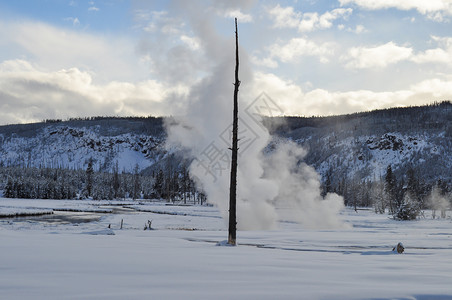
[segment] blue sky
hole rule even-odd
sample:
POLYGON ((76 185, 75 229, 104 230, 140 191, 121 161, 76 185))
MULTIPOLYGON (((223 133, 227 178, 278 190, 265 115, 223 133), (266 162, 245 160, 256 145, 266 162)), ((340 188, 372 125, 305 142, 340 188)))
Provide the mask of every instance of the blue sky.
POLYGON ((45 22, 55 26, 71 29, 76 28, 80 30, 92 30, 100 33, 106 31, 114 32, 118 31, 120 32, 129 27, 132 23, 129 15, 130 11, 130 3, 127 1, 88 1, 42 0, 38 1, 16 0, 14 1, 1 1, 0 7, 2 12, 2 17, 9 19, 26 19, 45 22))
POLYGON ((240 93, 243 101, 250 101, 264 91, 278 103, 285 115, 332 115, 395 106, 420 105, 437 101, 452 99, 452 0, 413 1, 407 0, 373 0, 239 1, 146 1, 106 0, 92 1, 72 0, 12 1, 0 0, 0 124, 37 121, 47 118, 61 118, 96 115, 181 115, 192 100, 190 96, 203 80, 212 77, 219 68, 234 77, 228 63, 233 57, 233 16, 238 17, 241 51, 243 85, 240 93))

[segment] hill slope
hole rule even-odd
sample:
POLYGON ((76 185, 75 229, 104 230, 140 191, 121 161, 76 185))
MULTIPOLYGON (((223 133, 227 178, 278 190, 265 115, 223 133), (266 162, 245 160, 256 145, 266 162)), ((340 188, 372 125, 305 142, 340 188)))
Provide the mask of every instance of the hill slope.
POLYGON ((292 139, 310 151, 304 160, 321 174, 325 190, 346 194, 345 188, 366 189, 370 187, 362 184, 383 181, 389 164, 393 170, 401 189, 406 188, 409 171, 426 194, 436 184, 440 184, 444 192, 452 192, 452 105, 449 101, 430 106, 402 108, 396 108, 342 116, 315 118, 307 118, 287 117, 279 121, 283 124, 272 128, 273 135, 284 138, 292 139))
MULTIPOLYGON (((331 117, 291 117, 265 118, 264 122, 274 137, 273 143, 277 143, 278 139, 291 139, 309 150, 305 160, 310 165, 314 166, 322 177, 325 192, 330 191, 346 194, 343 186, 360 185, 380 181, 384 178, 387 168, 390 164, 401 187, 406 183, 408 171, 415 174, 418 181, 428 189, 439 181, 447 191, 451 192, 452 174, 452 105, 449 101, 429 106, 391 109, 331 117)), ((177 168, 179 158, 168 155, 164 148, 165 134, 162 118, 96 118, 65 121, 50 121, 32 124, 0 126, 0 166, 42 167, 86 169, 89 159, 93 160, 95 169, 109 172, 117 163, 119 171, 131 172, 137 164, 142 171, 150 168, 157 169, 168 164, 168 160, 173 160, 172 165, 177 168)))
POLYGON ((94 118, 89 120, 53 121, 33 124, 0 126, 0 165, 7 166, 16 166, 84 169, 92 158, 96 170, 109 171, 118 163, 118 170, 131 172, 137 163, 142 170, 160 159, 164 152, 162 147, 165 137, 161 118, 94 118))

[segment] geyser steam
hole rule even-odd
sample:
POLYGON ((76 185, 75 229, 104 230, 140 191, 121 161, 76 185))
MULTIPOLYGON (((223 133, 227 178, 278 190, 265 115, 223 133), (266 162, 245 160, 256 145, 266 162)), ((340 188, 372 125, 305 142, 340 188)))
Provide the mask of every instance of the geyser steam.
MULTIPOLYGON (((279 108, 267 95, 249 95, 253 85, 253 80, 246 53, 241 49, 241 67, 240 78, 242 82, 239 97, 239 150, 237 186, 237 217, 239 229, 274 229, 280 219, 297 221, 308 227, 335 227, 344 225, 337 215, 343 207, 343 199, 336 195, 328 195, 324 200, 320 195, 320 178, 314 169, 301 162, 306 152, 295 143, 284 141, 274 142, 274 150, 263 152, 270 141, 270 136, 266 128, 262 126, 259 114, 270 114, 279 108)), ((183 147, 190 157, 194 159, 190 166, 190 172, 197 185, 206 193, 209 202, 215 204, 220 210, 224 218, 228 218, 230 166, 231 151, 227 148, 231 147, 232 111, 234 62, 234 42, 232 38, 226 41, 211 33, 206 34, 196 24, 192 28, 199 29, 198 36, 206 45, 206 57, 215 64, 210 75, 205 77, 192 88, 186 100, 189 104, 185 116, 175 117, 173 121, 166 124, 168 136, 167 147, 183 147), (208 50, 213 43, 220 51, 208 50)))
MULTIPOLYGON (((331 193, 324 200, 320 195, 320 183, 319 176, 314 169, 301 162, 307 152, 293 142, 283 141, 275 142, 273 151, 262 152, 270 141, 269 133, 259 122, 259 118, 256 112, 266 108, 271 100, 262 95, 253 102, 240 101, 238 182, 237 191, 237 216, 239 229, 266 229, 275 228, 279 219, 296 221, 308 227, 337 227, 343 225, 337 215, 343 207, 343 198, 331 193)), ((212 75, 200 82, 191 92, 189 96, 191 103, 186 115, 167 125, 169 147, 182 147, 188 150, 189 155, 194 159, 190 166, 190 171, 198 186, 205 191, 208 201, 218 206, 223 216, 227 218, 229 196, 230 146, 231 117, 232 113, 231 102, 232 97, 230 80, 231 68, 227 63, 216 68, 212 75)), ((246 84, 242 84, 242 89, 246 89, 246 84)))

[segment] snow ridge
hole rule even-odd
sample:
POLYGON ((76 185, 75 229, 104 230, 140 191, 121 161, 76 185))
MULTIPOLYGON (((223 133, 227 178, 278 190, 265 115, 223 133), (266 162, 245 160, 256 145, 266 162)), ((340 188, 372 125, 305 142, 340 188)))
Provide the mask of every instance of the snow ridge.
POLYGON ((118 163, 118 171, 132 172, 136 165, 142 170, 150 166, 164 154, 164 150, 162 146, 163 139, 158 136, 152 136, 142 133, 125 133, 114 135, 103 134, 100 125, 89 127, 74 127, 63 124, 52 124, 37 130, 33 136, 21 136, 15 133, 8 135, 0 134, 0 165, 11 166, 43 167, 58 168, 70 168, 75 169, 86 168, 88 161, 92 158, 96 170, 109 171, 118 163))

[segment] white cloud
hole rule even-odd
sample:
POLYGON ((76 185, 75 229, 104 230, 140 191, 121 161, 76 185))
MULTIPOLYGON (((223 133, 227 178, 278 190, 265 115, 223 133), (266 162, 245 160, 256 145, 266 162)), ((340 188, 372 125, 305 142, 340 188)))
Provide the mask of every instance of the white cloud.
POLYGON ((350 8, 345 9, 341 8, 338 8, 320 15, 318 21, 318 25, 315 25, 319 28, 329 28, 332 26, 332 22, 338 18, 342 18, 346 19, 348 16, 352 14, 352 9, 350 8))
MULTIPOLYGON (((439 100, 448 100, 452 99, 452 82, 449 80, 443 80, 436 78, 432 79, 429 79, 412 86, 412 90, 417 94, 422 95, 426 95, 432 99, 439 100)), ((433 100, 428 99, 431 101, 433 100)))
POLYGON ((114 81, 101 85, 93 83, 92 77, 89 73, 81 71, 77 68, 64 69, 49 72, 38 69, 28 61, 20 60, 13 60, 0 63, 0 118, 3 123, 10 123, 38 121, 48 118, 62 118, 82 116, 105 115, 118 115, 122 116, 135 115, 165 115, 178 112, 178 107, 183 106, 183 103, 172 103, 171 98, 172 94, 183 95, 189 91, 185 86, 168 86, 153 80, 148 80, 135 83, 114 81))
POLYGON ((198 39, 194 37, 190 37, 185 35, 182 35, 180 38, 182 42, 184 42, 189 48, 193 50, 197 50, 200 49, 200 43, 198 39))
POLYGON ((299 111, 301 104, 298 104, 303 97, 303 91, 298 85, 289 80, 285 80, 272 73, 268 73, 256 72, 254 75, 253 85, 249 92, 252 95, 244 96, 253 99, 258 95, 263 92, 267 93, 272 99, 282 110, 284 114, 292 115, 299 111))
POLYGON ((2 38, 0 45, 8 45, 8 49, 14 49, 16 56, 26 58, 41 66, 50 69, 66 69, 74 66, 91 72, 96 75, 96 80, 109 80, 121 78, 129 78, 136 75, 143 76, 144 68, 139 63, 133 42, 126 37, 116 36, 98 36, 74 30, 62 29, 43 23, 28 21, 6 23, 0 21, 0 34, 2 38))
POLYGON ((302 38, 292 38, 288 43, 284 45, 274 44, 269 47, 270 57, 271 59, 276 58, 285 63, 290 62, 295 62, 300 58, 304 56, 314 56, 318 57, 321 62, 324 63, 328 62, 329 58, 333 53, 333 49, 334 47, 332 43, 328 43, 318 44, 312 41, 302 38))
POLYGON ((394 107, 418 105, 422 105, 436 101, 452 99, 452 79, 447 80, 436 78, 426 80, 419 82, 401 90, 381 92, 376 92, 368 90, 336 91, 330 91, 323 89, 317 89, 304 93, 300 87, 292 81, 283 79, 274 74, 257 72, 255 75, 252 93, 257 95, 262 92, 266 92, 278 106, 280 106, 285 115, 303 115, 308 116, 331 115, 346 114, 355 112, 394 107))
POLYGON ((98 7, 92 6, 88 8, 88 11, 99 11, 100 9, 98 7))
MULTIPOLYGON (((385 108, 397 106, 412 105, 415 103, 407 101, 414 93, 407 91, 383 92, 375 92, 367 90, 362 90, 343 92, 332 92, 322 89, 316 89, 305 94, 299 108, 303 113, 303 114, 308 116, 321 115, 334 115, 385 108)), ((422 101, 428 101, 431 99, 425 99, 422 101)), ((418 104, 424 104, 424 102, 418 104)))
POLYGON ((240 10, 229 10, 224 13, 224 17, 229 18, 237 18, 239 23, 248 23, 253 22, 253 17, 249 14, 242 13, 240 10))
POLYGON ((274 21, 273 26, 273 27, 278 28, 294 28, 298 27, 299 23, 300 23, 301 13, 295 12, 293 8, 294 7, 287 6, 289 7, 281 7, 278 3, 274 8, 270 9, 268 9, 268 13, 273 20, 274 21))
MULTIPOLYGON (((410 44, 373 40, 374 45, 356 44, 351 49, 348 31, 359 34, 372 29, 372 24, 361 19, 360 24, 346 22, 353 10, 347 7, 318 12, 300 12, 290 6, 277 5, 267 10, 270 19, 258 19, 254 13, 260 11, 242 7, 239 0, 233 7, 225 0, 225 6, 211 4, 220 8, 205 7, 201 4, 182 1, 176 10, 170 5, 167 11, 154 11, 147 8, 156 6, 143 5, 146 9, 136 10, 134 16, 140 33, 128 37, 119 35, 99 35, 88 30, 81 31, 64 29, 38 22, 26 21, 0 21, 0 48, 3 54, 0 61, 17 58, 22 59, 3 62, 0 69, 0 120, 38 120, 49 117, 64 117, 71 113, 75 115, 98 114, 174 114, 179 105, 184 108, 186 99, 171 103, 172 95, 185 95, 190 87, 216 69, 221 69, 222 81, 229 81, 230 63, 221 63, 233 53, 233 29, 219 27, 218 18, 239 16, 239 22, 254 21, 252 43, 243 42, 241 77, 244 83, 242 93, 249 93, 251 99, 263 91, 278 100, 286 113, 312 115, 337 114, 400 105, 422 104, 431 100, 452 99, 447 87, 452 81, 427 76, 438 70, 445 73, 452 64, 452 38, 432 37, 433 43, 419 50, 410 45, 422 45, 419 41, 406 37, 410 44), (348 91, 337 91, 318 87, 337 86, 341 83, 330 84, 327 80, 341 79, 341 72, 361 76, 361 72, 351 72, 343 67, 362 70, 363 78, 371 73, 369 79, 382 81, 378 89, 382 90, 390 79, 378 77, 380 73, 371 70, 393 66, 400 62, 408 62, 401 71, 413 72, 412 76, 421 83, 394 91, 378 92, 363 90, 356 86, 362 80, 347 82, 348 91), (303 91, 299 83, 284 79, 282 75, 296 63, 308 61, 315 71, 298 76, 297 80, 314 82, 311 92, 303 91), (343 32, 337 36, 309 34, 304 33, 337 26, 343 32), (254 65, 272 68, 275 74, 256 73, 246 65, 248 58, 254 65), (289 32, 282 30, 267 32, 269 20, 274 28, 290 28, 289 32), (322 73, 326 66, 319 66, 318 62, 331 62, 328 66, 329 75, 322 73), (253 84, 252 92, 246 90, 246 84, 253 84), (287 33, 302 32, 287 39, 287 33), (420 69, 427 72, 421 75, 415 72, 420 69), (346 49, 342 57, 339 49, 346 49), (429 64, 436 64, 432 70, 429 64), (332 42, 324 42, 326 37, 332 42)), ((398 86, 413 80, 409 73, 398 86)), ((431 33, 444 32, 441 28, 431 33)), ((74 18, 67 22, 76 22, 74 18)))
POLYGON ((299 61, 302 57, 309 56, 317 57, 321 63, 327 63, 334 52, 335 45, 332 43, 325 43, 319 44, 304 38, 293 38, 285 44, 273 44, 267 47, 268 57, 259 58, 257 53, 251 56, 251 61, 254 65, 267 67, 270 68, 274 68, 278 67, 278 60, 284 63, 294 63, 299 61))
POLYGON ((326 13, 320 15, 316 12, 302 13, 294 11, 293 7, 282 7, 279 5, 267 10, 268 14, 273 21, 273 27, 278 28, 297 28, 299 32, 309 32, 318 29, 322 29, 331 28, 334 20, 341 18, 345 19, 354 11, 350 8, 340 8, 325 12, 326 13))
POLYGON ((429 49, 424 52, 418 54, 412 58, 413 61, 420 64, 425 63, 439 63, 452 64, 452 58, 451 53, 439 48, 435 49, 429 49))
MULTIPOLYGON (((13 60, 0 63, 0 118, 3 123, 12 123, 38 121, 48 118, 61 118, 100 115, 168 115, 184 112, 187 102, 172 100, 182 98, 190 92, 187 86, 171 86, 152 80, 141 81, 136 83, 113 81, 102 85, 94 83, 91 75, 76 68, 64 69, 49 72, 41 70, 26 60, 13 60)), ((264 91, 273 99, 286 115, 335 115, 398 106, 421 105, 429 102, 452 99, 452 81, 436 78, 422 81, 403 90, 380 92, 375 92, 368 90, 342 91, 330 91, 323 89, 315 89, 306 93, 295 83, 271 73, 256 72, 250 88, 242 91, 244 98, 252 98, 264 91)))
POLYGON ((319 16, 318 13, 305 13, 302 18, 298 26, 298 30, 301 32, 305 32, 312 31, 318 23, 319 24, 320 24, 319 20, 319 16))
POLYGON ((71 22, 74 27, 79 26, 80 24, 80 23, 79 19, 75 17, 76 18, 72 17, 67 17, 69 18, 64 18, 65 21, 71 22))
POLYGON ((449 0, 377 0, 338 0, 342 6, 350 4, 354 4, 369 10, 375 10, 391 8, 395 8, 401 10, 409 10, 413 9, 417 10, 420 14, 425 15, 429 18, 438 21, 443 21, 445 16, 452 16, 452 2, 449 0))
POLYGON ((169 16, 167 11, 152 11, 140 9, 134 10, 134 18, 137 24, 137 27, 142 29, 144 32, 151 33, 159 32, 165 34, 181 34, 184 23, 180 20, 176 18, 169 16))
POLYGON ((258 66, 261 66, 269 68, 276 68, 278 67, 278 63, 272 58, 268 57, 264 58, 261 59, 254 55, 253 54, 250 58, 252 63, 258 66))
POLYGON ((347 55, 343 56, 342 60, 346 62, 346 67, 351 68, 361 69, 374 68, 383 68, 401 61, 409 59, 413 53, 413 49, 407 47, 399 46, 392 42, 385 43, 387 44, 374 47, 354 47, 349 50, 347 55))
POLYGON ((432 39, 442 47, 427 50, 419 53, 412 58, 412 62, 413 61, 420 64, 425 63, 441 63, 446 64, 452 66, 452 37, 439 37, 433 36, 432 39))
POLYGON ((392 42, 373 47, 354 47, 348 50, 347 54, 341 57, 341 61, 345 62, 347 68, 356 69, 384 68, 390 65, 403 61, 410 61, 419 64, 437 63, 452 66, 452 37, 440 37, 432 36, 432 40, 437 43, 438 43, 439 47, 425 50, 426 51, 415 52, 409 47, 399 46, 392 42))
POLYGON ((357 25, 354 29, 352 28, 348 28, 347 30, 348 32, 352 32, 358 34, 359 34, 363 33, 367 31, 363 25, 357 25))

